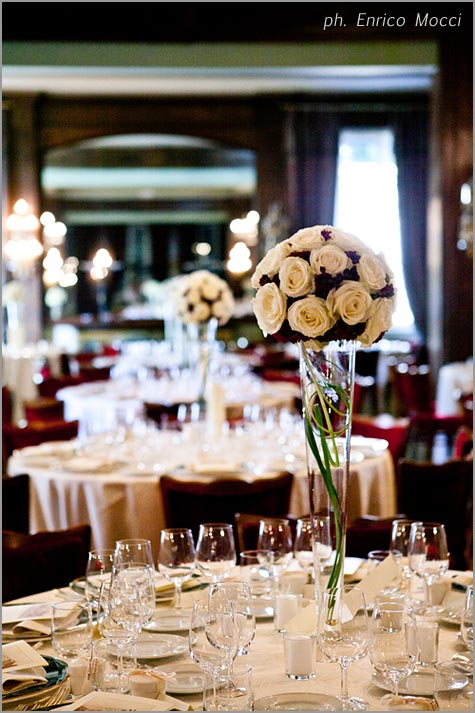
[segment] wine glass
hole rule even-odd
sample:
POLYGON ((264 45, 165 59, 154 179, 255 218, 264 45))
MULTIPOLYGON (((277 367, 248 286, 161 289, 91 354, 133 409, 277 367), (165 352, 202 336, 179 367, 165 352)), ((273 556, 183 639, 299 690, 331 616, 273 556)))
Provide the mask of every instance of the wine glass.
POLYGON ((369 635, 368 618, 365 599, 362 591, 355 587, 342 586, 324 590, 322 594, 317 626, 317 635, 320 648, 328 660, 339 663, 341 670, 341 685, 339 698, 345 710, 367 710, 368 704, 361 699, 349 696, 347 671, 349 664, 362 658, 367 654, 369 635))
POLYGON ((221 611, 225 611, 228 604, 232 603, 235 622, 237 629, 238 642, 237 655, 243 655, 248 653, 250 645, 254 638, 256 629, 256 622, 255 618, 250 585, 245 581, 230 581, 214 583, 210 587, 208 595, 209 600, 208 603, 209 608, 217 608, 221 611))
POLYGON ((123 562, 134 562, 139 563, 141 562, 150 566, 152 570, 155 570, 155 566, 151 542, 149 539, 139 538, 133 538, 131 539, 122 539, 116 541, 115 552, 115 563, 119 564, 123 562))
POLYGON ((467 589, 465 597, 464 607, 462 611, 460 629, 460 636, 465 646, 469 652, 473 652, 473 587, 471 584, 467 589))
POLYGON ((268 519, 264 518, 259 521, 257 549, 270 551, 272 558, 272 568, 274 584, 274 591, 278 591, 281 574, 289 567, 293 554, 293 548, 292 535, 289 521, 286 519, 272 518, 268 519))
POLYGON ((236 552, 234 536, 232 525, 227 523, 205 523, 200 525, 196 550, 197 565, 203 574, 210 576, 213 582, 218 582, 230 575, 236 564, 236 552))
POLYGON ((187 528, 167 528, 160 531, 160 547, 158 559, 158 569, 169 581, 173 581, 175 586, 175 599, 174 604, 175 608, 182 608, 181 599, 182 583, 196 570, 196 554, 195 547, 191 530, 187 528))
POLYGON ((88 552, 88 561, 86 566, 85 581, 85 592, 86 598, 95 609, 97 610, 101 585, 104 580, 110 579, 113 570, 115 549, 94 549, 88 552))
POLYGON ((371 624, 370 658, 374 668, 390 685, 392 695, 397 696, 400 681, 406 678, 414 671, 418 656, 416 619, 412 608, 401 602, 383 601, 375 604, 372 615, 371 624))
POLYGON ((406 590, 413 573, 408 564, 408 546, 411 527, 413 520, 405 519, 402 518, 393 520, 390 538, 389 549, 392 552, 399 552, 403 558, 397 558, 396 560, 400 567, 402 584, 401 589, 406 590))
POLYGON ((305 572, 310 582, 314 580, 314 554, 313 537, 312 522, 310 516, 298 518, 296 525, 296 529, 294 545, 294 556, 300 566, 305 572))
POLYGON ((132 562, 125 562, 115 565, 110 588, 111 598, 112 614, 118 623, 122 623, 124 627, 137 634, 142 630, 143 626, 151 620, 155 610, 155 588, 154 571, 148 564, 132 562))
MULTIPOLYGON (((195 661, 205 674, 209 674, 213 682, 215 681, 218 673, 223 666, 225 661, 225 652, 217 648, 211 644, 206 634, 206 627, 208 620, 209 613, 208 606, 208 597, 193 602, 189 628, 189 650, 192 660, 195 661)), ((203 689, 203 698, 205 692, 203 689)))
POLYGON ((432 584, 446 573, 449 565, 449 555, 446 534, 444 525, 439 523, 419 522, 412 522, 408 545, 408 562, 411 570, 423 578, 426 586, 426 599, 428 606, 424 607, 419 613, 427 615, 433 615, 437 613, 432 601, 432 584))

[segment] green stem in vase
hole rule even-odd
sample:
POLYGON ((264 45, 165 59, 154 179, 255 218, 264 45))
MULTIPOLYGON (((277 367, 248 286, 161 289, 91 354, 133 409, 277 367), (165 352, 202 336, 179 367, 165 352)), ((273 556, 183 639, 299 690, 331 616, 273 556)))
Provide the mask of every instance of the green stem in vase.
MULTIPOLYGON (((344 515, 340 497, 333 481, 332 468, 337 468, 341 466, 337 443, 336 439, 346 434, 349 430, 351 402, 351 395, 346 392, 340 386, 325 379, 322 374, 317 375, 304 343, 301 343, 301 353, 312 384, 310 393, 303 389, 304 396, 303 400, 305 429, 308 445, 315 459, 329 497, 333 513, 333 518, 335 529, 335 559, 327 586, 329 590, 339 586, 339 582, 343 566, 343 557, 344 533, 342 519, 344 515), (343 426, 335 429, 331 420, 341 420, 343 426), (320 444, 320 449, 317 441, 318 437, 320 444)), ((335 603, 330 601, 329 614, 330 619, 335 603)))

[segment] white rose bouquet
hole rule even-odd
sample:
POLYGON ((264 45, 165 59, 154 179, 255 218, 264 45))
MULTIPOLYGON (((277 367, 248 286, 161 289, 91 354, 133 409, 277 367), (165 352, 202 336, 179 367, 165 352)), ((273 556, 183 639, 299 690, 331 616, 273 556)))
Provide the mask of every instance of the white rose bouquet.
MULTIPOLYGON (((299 342, 302 398, 307 450, 309 485, 312 515, 331 514, 335 543, 335 557, 326 587, 333 592, 343 581, 346 526, 346 496, 349 473, 352 400, 352 372, 354 361, 350 356, 357 343, 368 346, 379 340, 391 325, 392 314, 395 308, 395 288, 392 274, 382 255, 377 255, 359 239, 331 226, 313 226, 299 231, 270 250, 257 266, 251 281, 256 291, 252 306, 263 335, 271 334, 280 341, 299 342)), ((331 596, 328 615, 331 619, 337 598, 331 596)))
POLYGON ((369 346, 380 339, 390 327, 395 306, 395 288, 392 274, 383 256, 376 254, 359 239, 331 226, 313 226, 299 231, 270 250, 257 266, 251 282, 257 291, 252 304, 259 325, 265 336, 269 334, 282 341, 298 342, 303 341, 310 347, 319 348, 334 340, 358 340, 362 346, 369 346))
POLYGON ((228 284, 218 276, 206 270, 198 270, 181 278, 174 291, 176 312, 178 319, 187 324, 201 322, 208 322, 211 318, 215 317, 220 325, 226 324, 234 312, 234 297, 228 284))

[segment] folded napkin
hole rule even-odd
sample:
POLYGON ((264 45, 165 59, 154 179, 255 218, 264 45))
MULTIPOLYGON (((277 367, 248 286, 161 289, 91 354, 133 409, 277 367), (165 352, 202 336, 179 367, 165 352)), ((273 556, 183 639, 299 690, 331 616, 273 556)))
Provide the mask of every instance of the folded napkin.
MULTIPOLYGON (((18 605, 2 606, 2 635, 6 636, 27 638, 40 635, 47 636, 51 635, 51 616, 52 612, 51 603, 43 603, 45 604, 25 605, 18 605)), ((77 602, 71 601, 71 613, 66 612, 64 617, 73 619, 78 615, 74 610, 77 602)))
POLYGON ((113 693, 109 693, 98 691, 93 691, 84 696, 78 698, 71 704, 57 708, 56 710, 99 711, 112 711, 116 712, 125 711, 186 711, 193 710, 192 706, 168 695, 163 695, 156 699, 133 696, 127 694, 113 693))
POLYGON ((45 667, 49 664, 38 652, 25 641, 19 641, 6 644, 2 646, 2 695, 15 693, 35 685, 45 685, 47 682, 45 667))

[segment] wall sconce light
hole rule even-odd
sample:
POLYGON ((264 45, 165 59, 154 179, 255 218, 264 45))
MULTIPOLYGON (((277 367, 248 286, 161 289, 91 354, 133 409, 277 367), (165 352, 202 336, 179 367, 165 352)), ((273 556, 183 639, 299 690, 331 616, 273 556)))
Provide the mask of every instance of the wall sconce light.
POLYGON ((233 233, 235 237, 242 241, 247 245, 256 245, 258 240, 258 228, 260 217, 259 213, 254 210, 250 210, 244 218, 236 218, 231 221, 229 225, 229 229, 233 233))
POLYGON ((252 267, 251 254, 250 250, 244 242, 239 241, 234 244, 229 253, 229 258, 226 265, 228 271, 234 274, 242 274, 248 272, 252 267))
POLYGON ((56 221, 55 216, 50 212, 44 212, 40 217, 40 222, 43 226, 43 242, 47 252, 42 264, 44 269, 43 278, 44 285, 48 288, 57 285, 65 288, 74 286, 78 282, 77 273, 79 262, 77 258, 73 256, 64 259, 60 249, 63 244, 67 230, 66 225, 60 221, 56 221))
POLYGON ((461 187, 460 196, 460 212, 457 241, 457 247, 459 250, 466 251, 470 258, 473 254, 473 178, 470 178, 468 182, 464 183, 461 187))
POLYGON ((40 225, 38 218, 32 213, 28 202, 24 199, 20 199, 15 202, 12 213, 6 219, 6 229, 9 233, 9 237, 4 246, 4 252, 8 268, 11 273, 21 279, 29 278, 34 274, 35 264, 43 252, 43 247, 37 236, 39 231, 40 225))

